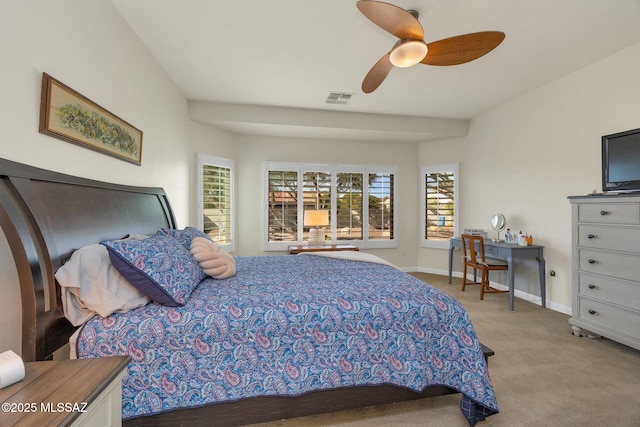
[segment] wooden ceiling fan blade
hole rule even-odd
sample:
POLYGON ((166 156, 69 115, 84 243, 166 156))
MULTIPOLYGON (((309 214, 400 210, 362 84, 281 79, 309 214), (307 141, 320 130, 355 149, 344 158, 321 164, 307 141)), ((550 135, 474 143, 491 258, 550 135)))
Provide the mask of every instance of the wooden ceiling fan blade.
POLYGON ((370 0, 360 0, 355 3, 364 16, 383 29, 394 35, 400 39, 411 39, 422 40, 424 37, 424 32, 422 27, 418 20, 410 13, 406 10, 392 4, 370 0))
POLYGON ((504 32, 494 31, 485 31, 452 37, 433 42, 427 44, 428 48, 428 53, 421 63, 429 65, 440 66, 446 66, 462 64, 475 60, 485 55, 494 49, 504 40, 505 36, 504 32))
POLYGON ((362 89, 364 93, 370 93, 377 89, 381 83, 382 83, 393 67, 390 61, 390 53, 388 53, 380 59, 370 70, 365 77, 362 83, 362 89))

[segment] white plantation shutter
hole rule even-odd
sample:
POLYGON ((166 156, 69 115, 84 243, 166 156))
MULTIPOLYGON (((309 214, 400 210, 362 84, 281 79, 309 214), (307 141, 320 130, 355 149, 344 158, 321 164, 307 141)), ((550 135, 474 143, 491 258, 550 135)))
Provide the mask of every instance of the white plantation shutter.
POLYGON ((379 173, 375 174, 369 174, 369 195, 368 202, 369 231, 368 236, 370 240, 392 240, 394 236, 394 214, 395 210, 394 181, 394 174, 390 173, 379 173))
POLYGON ((210 238, 226 250, 233 250, 234 222, 234 164, 232 160, 218 158, 210 156, 199 155, 198 181, 199 185, 199 228, 205 232, 210 238))
POLYGON ((364 221, 363 202, 364 186, 362 173, 355 173, 346 172, 337 174, 337 231, 336 229, 337 240, 363 240, 363 229, 364 221))
POLYGON ((421 240, 423 246, 432 247, 448 247, 450 238, 457 236, 458 196, 458 164, 449 164, 447 165, 436 165, 422 168, 422 198, 421 202, 423 223, 421 240))
POLYGON ((397 171, 395 167, 375 166, 350 166, 265 162, 266 200, 265 219, 267 224, 265 250, 286 250, 288 245, 308 241, 309 227, 304 227, 304 210, 326 210, 329 214, 329 224, 324 228, 328 239, 335 242, 354 244, 363 248, 388 248, 397 247, 397 241, 395 237, 395 178, 397 171))
POLYGON ((293 242, 298 241, 298 170, 269 170, 267 173, 268 227, 267 236, 267 242, 276 242, 280 241, 293 242))
MULTIPOLYGON (((305 171, 303 174, 303 215, 306 210, 329 210, 329 222, 331 219, 331 214, 332 176, 331 172, 321 171, 305 171)), ((309 241, 309 229, 314 227, 303 226, 303 240, 309 241)), ((329 228, 330 222, 323 227, 329 228)))

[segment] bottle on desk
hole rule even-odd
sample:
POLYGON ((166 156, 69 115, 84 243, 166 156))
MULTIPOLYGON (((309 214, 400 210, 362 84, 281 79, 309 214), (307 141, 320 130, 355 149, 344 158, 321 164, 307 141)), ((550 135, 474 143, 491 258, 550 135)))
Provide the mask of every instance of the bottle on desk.
POLYGON ((510 244, 513 243, 513 236, 511 233, 509 228, 507 228, 507 230, 505 234, 505 242, 506 244, 510 244))
POLYGON ((527 246, 528 244, 527 234, 523 234, 520 230, 520 232, 518 235, 518 242, 517 240, 518 245, 523 246, 527 246))

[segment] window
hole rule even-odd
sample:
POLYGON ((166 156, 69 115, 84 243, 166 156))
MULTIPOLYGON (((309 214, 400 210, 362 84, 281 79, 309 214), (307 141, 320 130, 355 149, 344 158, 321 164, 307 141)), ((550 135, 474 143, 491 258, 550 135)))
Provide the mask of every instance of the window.
POLYGON ((265 163, 267 205, 266 210, 266 239, 265 250, 285 250, 288 245, 308 241, 309 227, 304 227, 304 211, 309 210, 327 210, 329 214, 328 224, 324 227, 327 239, 333 242, 348 243, 364 248, 383 247, 397 247, 395 236, 395 185, 396 167, 321 165, 286 163, 265 163))
POLYGON ((269 170, 267 180, 268 192, 267 196, 268 204, 268 241, 273 242, 279 241, 296 242, 298 239, 297 229, 298 219, 298 175, 297 171, 283 170, 269 170))
POLYGON ((458 183, 459 179, 458 164, 446 164, 442 165, 426 166, 421 168, 421 204, 422 230, 421 243, 422 247, 448 248, 450 238, 458 234, 458 183))
POLYGON ((302 193, 303 205, 303 212, 301 217, 303 224, 303 228, 302 239, 308 241, 309 239, 309 230, 314 227, 304 225, 304 212, 308 210, 328 210, 328 223, 321 226, 326 229, 331 223, 331 184, 332 176, 330 172, 313 170, 305 172, 303 167, 303 189, 302 193))
POLYGON ((234 180, 234 173, 235 165, 234 161, 200 154, 198 158, 198 227, 206 233, 211 239, 219 244, 221 248, 230 252, 234 250, 234 180))
POLYGON ((336 188, 337 202, 337 219, 336 240, 362 240, 364 236, 363 229, 363 219, 364 213, 363 198, 364 190, 362 173, 342 172, 337 174, 336 188))
POLYGON ((369 238, 372 240, 393 240, 394 228, 392 227, 394 214, 394 174, 386 173, 379 173, 377 174, 369 174, 369 195, 368 199, 369 227, 369 238))

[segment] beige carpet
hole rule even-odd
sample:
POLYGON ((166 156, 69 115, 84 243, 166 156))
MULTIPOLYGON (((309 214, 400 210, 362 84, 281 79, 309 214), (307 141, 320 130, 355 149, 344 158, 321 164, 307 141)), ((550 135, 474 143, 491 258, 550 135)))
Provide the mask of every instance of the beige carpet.
MULTIPOLYGON (((640 427, 640 352, 603 338, 593 339, 572 336, 567 316, 516 298, 515 312, 508 311, 508 294, 489 294, 480 302, 478 287, 468 287, 465 292, 460 292, 460 279, 456 279, 449 285, 446 277, 420 273, 414 275, 456 297, 467 309, 481 341, 496 352, 489 360, 489 368, 501 413, 490 417, 477 426, 543 426, 582 427, 587 426, 640 427)), ((430 426, 463 427, 468 425, 459 410, 460 394, 441 397, 261 424, 262 427, 294 427, 332 426, 353 427, 400 426, 430 426)))

